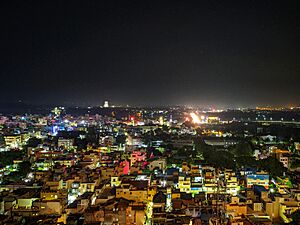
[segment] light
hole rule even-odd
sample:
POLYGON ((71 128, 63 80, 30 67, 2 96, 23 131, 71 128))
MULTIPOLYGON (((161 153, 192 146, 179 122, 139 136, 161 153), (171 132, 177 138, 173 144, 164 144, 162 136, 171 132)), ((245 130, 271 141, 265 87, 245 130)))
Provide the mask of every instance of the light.
POLYGON ((68 203, 70 204, 75 201, 77 197, 73 195, 68 195, 68 203))
POLYGON ((162 125, 164 124, 164 120, 162 116, 160 116, 159 119, 159 124, 162 125))
POLYGON ((58 130, 59 130, 58 126, 53 126, 52 128, 52 132, 53 136, 56 136, 58 134, 58 130))
POLYGON ((202 123, 201 122, 198 116, 199 115, 197 115, 193 112, 191 113, 190 114, 190 115, 193 121, 193 123, 198 124, 202 123))

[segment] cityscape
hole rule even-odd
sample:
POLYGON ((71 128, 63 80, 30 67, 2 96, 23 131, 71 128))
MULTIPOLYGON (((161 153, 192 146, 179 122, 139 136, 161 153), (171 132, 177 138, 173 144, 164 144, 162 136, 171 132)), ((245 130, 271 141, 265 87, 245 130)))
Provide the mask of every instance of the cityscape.
POLYGON ((300 41, 300 7, 297 1, 254 0, 232 1, 217 0, 179 1, 134 0, 84 1, 4 1, 0 7, 0 192, 0 225, 300 225, 300 41))
POLYGON ((2 115, 0 120, 1 128, 0 170, 1 206, 1 224, 287 224, 299 222, 300 188, 300 108, 282 108, 230 109, 226 110, 210 109, 201 109, 177 106, 168 108, 112 107, 109 101, 105 101, 102 106, 85 108, 74 108, 56 107, 44 114, 2 115))

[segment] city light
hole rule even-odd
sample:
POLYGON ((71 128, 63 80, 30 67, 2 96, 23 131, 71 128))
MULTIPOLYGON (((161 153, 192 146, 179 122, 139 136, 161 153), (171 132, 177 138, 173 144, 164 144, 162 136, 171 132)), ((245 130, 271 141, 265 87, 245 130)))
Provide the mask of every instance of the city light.
POLYGON ((196 113, 192 112, 191 114, 190 112, 190 115, 194 124, 200 124, 201 122, 201 121, 199 117, 196 113))
POLYGON ((1 1, 1 35, 0 166, 0 224, 65 225, 72 224, 149 225, 168 224, 199 225, 243 225, 300 224, 300 63, 300 4, 296 1, 122 1, 83 1, 79 3, 62 1, 17 2, 1 1))

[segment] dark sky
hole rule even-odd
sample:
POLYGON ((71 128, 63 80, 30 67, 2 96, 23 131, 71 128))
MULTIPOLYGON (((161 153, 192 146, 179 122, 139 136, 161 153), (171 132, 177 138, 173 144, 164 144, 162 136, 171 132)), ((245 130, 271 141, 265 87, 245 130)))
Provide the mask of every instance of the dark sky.
POLYGON ((1 102, 12 102, 20 100, 28 103, 43 104, 47 103, 89 105, 99 105, 106 99, 118 104, 145 105, 187 104, 216 106, 243 106, 300 104, 300 8, 296 1, 253 0, 219 1, 210 0, 206 1, 110 1, 50 1, 0 1, 1 24, 0 43, 1 102))

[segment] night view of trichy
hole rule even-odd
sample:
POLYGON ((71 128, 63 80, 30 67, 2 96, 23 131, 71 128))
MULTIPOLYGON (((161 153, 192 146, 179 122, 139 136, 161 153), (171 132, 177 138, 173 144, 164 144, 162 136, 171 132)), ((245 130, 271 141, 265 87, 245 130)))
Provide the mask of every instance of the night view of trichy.
POLYGON ((196 1, 168 0, 163 1, 151 0, 69 1, 63 0, 27 1, 13 0, 0 2, 0 225, 233 225, 300 225, 300 217, 300 6, 297 0, 200 0, 196 1))

